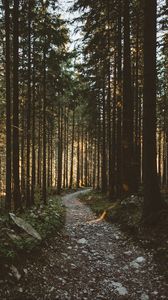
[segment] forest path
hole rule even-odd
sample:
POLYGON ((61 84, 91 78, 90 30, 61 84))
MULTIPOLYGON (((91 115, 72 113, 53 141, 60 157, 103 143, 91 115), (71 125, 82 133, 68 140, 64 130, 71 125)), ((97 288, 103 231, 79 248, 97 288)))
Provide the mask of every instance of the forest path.
POLYGON ((45 299, 52 300, 56 299, 63 300, 96 300, 101 299, 105 300, 132 299, 136 300, 161 299, 168 299, 168 288, 162 276, 158 275, 156 267, 152 261, 152 255, 146 252, 142 249, 132 243, 116 225, 110 224, 97 218, 89 208, 78 200, 78 197, 81 192, 77 192, 72 194, 64 196, 63 201, 67 209, 65 231, 61 235, 56 237, 49 241, 47 246, 42 250, 42 254, 34 260, 26 264, 23 270, 25 275, 18 281, 14 284, 12 289, 6 284, 5 288, 9 297, 1 297, 1 300, 6 299, 27 299, 31 300, 36 299, 40 300, 45 299))

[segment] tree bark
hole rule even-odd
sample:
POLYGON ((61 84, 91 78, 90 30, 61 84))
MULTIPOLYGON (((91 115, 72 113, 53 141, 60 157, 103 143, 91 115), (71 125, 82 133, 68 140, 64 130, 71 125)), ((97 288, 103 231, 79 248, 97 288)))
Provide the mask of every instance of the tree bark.
MULTIPOLYGON (((34 195, 35 191, 36 177, 36 160, 35 143, 35 114, 36 116, 35 107, 35 99, 36 95, 35 84, 35 60, 34 58, 33 65, 33 86, 32 103, 32 164, 31 175, 32 179, 31 186, 31 203, 34 204, 34 195)), ((35 53, 32 54, 35 55, 35 53)), ((34 50, 33 51, 34 53, 34 50)))
POLYGON ((21 207, 21 197, 20 190, 19 169, 19 81, 18 77, 19 59, 19 55, 18 51, 19 47, 19 38, 18 40, 19 34, 19 0, 14 0, 13 13, 13 194, 14 206, 15 210, 20 209, 21 207))
POLYGON ((71 149, 71 163, 70 178, 70 183, 69 188, 72 188, 73 182, 73 172, 74 156, 74 142, 75 126, 75 111, 73 110, 72 125, 72 134, 71 149))
POLYGON ((133 182, 134 178, 133 169, 133 102, 131 82, 131 67, 130 34, 130 1, 124 1, 124 58, 123 81, 123 148, 123 192, 126 194, 131 194, 134 190, 133 182))
POLYGON ((102 129, 103 127, 102 134, 103 132, 102 143, 102 192, 105 193, 107 192, 107 161, 106 154, 107 156, 106 149, 106 103, 105 86, 105 77, 103 80, 103 93, 102 98, 103 104, 103 121, 102 119, 103 124, 102 129))
POLYGON ((121 13, 122 9, 121 4, 121 0, 119 0, 118 3, 118 14, 117 43, 117 87, 118 91, 117 98, 117 147, 116 145, 117 151, 117 159, 116 157, 117 163, 117 171, 116 178, 117 196, 119 197, 121 196, 122 188, 122 144, 121 140, 122 136, 121 130, 122 130, 121 126, 122 106, 122 37, 121 18, 121 13))
MULTIPOLYGON (((42 199, 45 205, 47 203, 46 186, 46 51, 44 48, 43 57, 43 176, 42 193, 42 199)), ((45 45, 44 46, 45 48, 45 45)))
POLYGON ((157 4, 156 0, 149 0, 145 1, 144 14, 145 18, 144 31, 144 87, 143 116, 143 169, 144 191, 144 217, 147 218, 151 215, 156 213, 163 208, 163 202, 161 198, 157 175, 156 154, 156 80, 157 76, 156 69, 156 16, 157 4))
POLYGON ((62 185, 62 134, 63 130, 62 111, 61 105, 59 105, 58 122, 58 173, 57 186, 57 190, 58 194, 60 194, 62 185))
POLYGON ((28 78, 27 89, 28 87, 27 94, 27 173, 27 184, 26 189, 27 187, 26 196, 26 206, 29 207, 30 207, 31 203, 30 194, 30 135, 31 137, 30 131, 30 127, 31 109, 31 0, 29 0, 28 5, 28 78))
POLYGON ((5 206, 7 210, 11 210, 11 80, 10 59, 10 15, 9 0, 5 0, 5 28, 6 46, 5 44, 6 49, 5 58, 6 76, 5 81, 6 79, 6 197, 5 206))

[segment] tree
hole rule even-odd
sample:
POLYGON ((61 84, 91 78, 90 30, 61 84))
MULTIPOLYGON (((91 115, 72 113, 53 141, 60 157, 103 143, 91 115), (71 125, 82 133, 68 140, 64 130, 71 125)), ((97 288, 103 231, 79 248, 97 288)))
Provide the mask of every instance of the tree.
POLYGON ((30 184, 30 138, 31 134, 30 130, 31 130, 30 126, 31 126, 30 122, 31 116, 31 15, 32 1, 30 0, 28 2, 28 74, 27 93, 27 184, 26 203, 27 207, 30 207, 31 203, 30 184))
POLYGON ((6 52, 5 62, 6 64, 6 207, 9 211, 11 208, 11 78, 10 57, 10 15, 9 0, 5 1, 5 29, 6 37, 5 35, 6 41, 6 48, 5 46, 6 52))
POLYGON ((163 202, 161 198, 157 175, 156 154, 156 80, 157 76, 156 71, 156 26, 157 4, 157 0, 149 0, 145 1, 144 14, 144 90, 143 113, 143 170, 144 192, 144 217, 148 216, 153 213, 155 214, 163 208, 163 202))
POLYGON ((123 138, 123 180, 123 188, 124 192, 129 193, 129 194, 134 191, 133 180, 134 180, 133 165, 133 101, 131 85, 131 63, 130 40, 130 0, 124 2, 124 60, 123 65, 124 63, 123 72, 123 138))
POLYGON ((19 0, 14 0, 13 15, 13 186, 14 184, 13 190, 13 194, 14 206, 16 210, 21 208, 21 199, 20 188, 19 167, 19 82, 18 78, 19 56, 18 50, 19 46, 19 0))

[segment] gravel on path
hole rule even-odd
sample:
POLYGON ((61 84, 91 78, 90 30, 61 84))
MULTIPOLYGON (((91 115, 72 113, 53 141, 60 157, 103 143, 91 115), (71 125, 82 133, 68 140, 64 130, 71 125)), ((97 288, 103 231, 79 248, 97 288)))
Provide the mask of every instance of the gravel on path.
MULTIPOLYGON (((133 243, 117 226, 97 218, 89 208, 78 200, 78 197, 81 191, 64 196, 63 201, 67 209, 66 222, 65 229, 62 234, 58 235, 50 240, 42 250, 38 257, 30 259, 18 272, 22 277, 18 279, 11 277, 11 280, 0 282, 0 299, 22 300, 31 299, 42 300, 46 299, 51 300, 57 299, 62 300, 97 300, 101 299, 106 300, 155 300, 168 299, 168 286, 163 277, 158 273, 157 268, 153 261, 151 254, 133 243)), ((87 190, 82 191, 87 193, 87 190)))

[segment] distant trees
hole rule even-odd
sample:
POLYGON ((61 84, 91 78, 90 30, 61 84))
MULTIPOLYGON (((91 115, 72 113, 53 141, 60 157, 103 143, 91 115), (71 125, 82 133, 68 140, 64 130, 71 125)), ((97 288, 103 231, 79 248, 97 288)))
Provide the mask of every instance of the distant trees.
MULTIPOLYGON (((71 151, 69 144, 71 133, 71 124, 74 124, 73 152, 76 154, 76 149, 75 140, 78 139, 78 154, 79 152, 79 142, 80 136, 75 135, 76 125, 76 120, 73 121, 72 112, 73 111, 71 103, 74 99, 73 92, 73 84, 71 66, 70 62, 73 56, 66 50, 68 39, 68 31, 65 22, 48 7, 54 4, 50 1, 45 3, 38 1, 20 1, 16 0, 9 6, 9 1, 4 1, 5 21, 4 19, 5 39, 5 56, 6 108, 6 180, 2 176, 2 182, 6 183, 6 207, 9 211, 13 206, 15 210, 20 209, 25 206, 29 207, 34 204, 37 197, 45 203, 47 202, 47 193, 55 187, 60 191, 62 187, 62 176, 66 178, 64 187, 68 187, 70 180, 70 163, 69 159, 71 151), (69 126, 67 123, 66 114, 68 115, 69 126), (65 167, 63 170, 63 158, 65 167)), ((76 160, 72 168, 76 167, 76 160)), ((78 184, 80 179, 78 175, 78 184)), ((72 174, 76 174, 74 170, 72 174)))
MULTIPOLYGON (((156 90, 158 81, 156 71, 156 13, 157 5, 156 1, 145 2, 145 9, 140 1, 97 1, 97 7, 91 2, 77 0, 74 6, 74 10, 86 10, 82 17, 84 38, 82 47, 84 56, 83 75, 86 79, 88 84, 88 112, 90 120, 95 119, 95 125, 89 129, 89 136, 94 137, 96 144, 95 150, 96 162, 96 173, 97 173, 95 186, 100 187, 102 191, 109 194, 110 199, 120 196, 130 195, 137 192, 141 184, 144 184, 144 214, 149 214, 149 210, 153 212, 163 207, 163 203, 160 194, 159 177, 163 176, 163 170, 165 155, 162 134, 160 134, 160 139, 156 127, 163 118, 162 113, 158 114, 159 93, 165 88, 165 83, 160 90, 156 90), (158 123, 155 121, 158 116, 158 123), (143 166, 143 176, 142 173, 142 164, 143 166)), ((167 96, 165 96, 163 106, 166 111, 167 96)), ((163 5, 162 14, 165 14, 166 11, 163 5)), ((163 22, 165 27, 166 21, 163 22)))
POLYGON ((25 207, 30 208, 38 199, 46 205, 48 193, 54 190, 60 193, 62 188, 68 188, 79 187, 85 184, 92 185, 92 154, 88 132, 86 105, 84 99, 87 84, 83 82, 78 67, 74 63, 76 54, 68 52, 67 44, 69 40, 66 22, 53 10, 55 6, 53 1, 17 1, 3 1, 3 8, 6 16, 2 21, 5 38, 5 67, 1 77, 5 79, 6 87, 1 80, 0 98, 3 98, 5 93, 6 97, 5 101, 0 101, 3 108, 6 103, 6 113, 2 116, 6 123, 6 134, 4 126, 0 124, 6 138, 6 149, 3 141, 1 146, 6 155, 6 168, 3 164, 5 159, 0 157, 0 190, 6 184, 6 198, 5 205, 7 210, 20 210, 25 207), (1 173, 3 169, 5 174, 1 173))
POLYGON ((4 135, 0 147, 1 152, 6 154, 6 163, 4 156, 0 157, 0 167, 1 183, 0 188, 6 184, 6 209, 20 209, 25 206, 29 207, 34 204, 37 198, 46 204, 48 193, 56 189, 59 194, 62 188, 70 188, 88 185, 101 190, 108 195, 111 200, 138 192, 139 186, 144 184, 144 215, 148 215, 150 211, 158 211, 163 205, 160 194, 160 188, 166 189, 168 184, 168 162, 167 99, 168 95, 167 66, 168 41, 166 32, 167 24, 167 9, 165 5, 158 4, 158 11, 162 18, 159 24, 162 35, 159 35, 159 44, 160 60, 156 63, 156 15, 157 3, 153 0, 146 2, 144 8, 141 1, 104 1, 98 0, 95 7, 95 1, 77 0, 72 9, 83 11, 81 18, 82 22, 83 40, 81 47, 83 58, 82 63, 78 63, 77 52, 68 53, 68 45, 69 40, 67 24, 55 10, 55 1, 15 1, 3 1, 4 19, 2 19, 2 42, 5 38, 5 51, 2 56, 5 64, 0 81, 0 107, 2 111, 0 130, 4 135), (4 128, 4 121, 6 121, 6 132, 4 128), (5 150, 4 136, 6 139, 6 148, 5 150))

